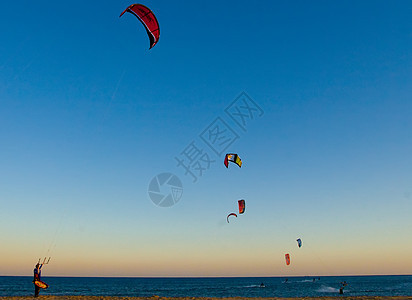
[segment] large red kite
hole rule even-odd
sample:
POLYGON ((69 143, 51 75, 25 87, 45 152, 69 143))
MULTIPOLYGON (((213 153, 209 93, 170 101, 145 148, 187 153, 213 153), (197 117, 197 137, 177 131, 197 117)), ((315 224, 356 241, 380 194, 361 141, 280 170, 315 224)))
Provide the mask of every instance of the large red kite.
POLYGON ((145 27, 150 40, 150 49, 158 42, 160 35, 160 31, 158 22, 153 12, 147 7, 141 4, 132 4, 123 11, 119 17, 121 17, 125 12, 129 12, 137 17, 145 27))

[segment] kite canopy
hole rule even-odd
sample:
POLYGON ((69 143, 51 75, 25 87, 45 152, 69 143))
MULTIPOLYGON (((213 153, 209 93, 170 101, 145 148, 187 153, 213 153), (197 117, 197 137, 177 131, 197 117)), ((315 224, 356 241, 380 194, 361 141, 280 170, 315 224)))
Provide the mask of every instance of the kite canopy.
POLYGON ((229 223, 229 217, 231 216, 235 216, 236 217, 238 216, 234 213, 230 213, 227 217, 227 223, 229 223))
POLYGON ((231 154, 226 154, 224 162, 224 164, 228 169, 228 165, 229 161, 232 162, 236 164, 240 167, 242 166, 242 162, 238 155, 237 154, 229 153, 231 154))
POLYGON ((286 265, 290 265, 290 255, 289 254, 285 254, 286 265))
POLYGON ((120 18, 126 11, 136 16, 141 22, 145 27, 150 40, 150 49, 158 42, 160 35, 160 30, 158 22, 153 12, 147 7, 141 4, 132 4, 121 13, 120 18))
POLYGON ((243 214, 245 210, 245 200, 241 199, 243 200, 238 200, 239 210, 239 214, 243 214))
POLYGON ((300 248, 302 246, 302 242, 300 238, 297 239, 298 247, 300 248))

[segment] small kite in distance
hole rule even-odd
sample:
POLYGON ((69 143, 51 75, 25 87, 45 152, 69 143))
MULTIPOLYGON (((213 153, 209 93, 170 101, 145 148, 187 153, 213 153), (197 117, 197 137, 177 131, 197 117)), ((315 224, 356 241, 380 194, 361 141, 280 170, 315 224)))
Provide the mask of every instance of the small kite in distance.
POLYGON ((226 154, 224 162, 224 166, 225 165, 227 169, 228 167, 228 163, 231 162, 232 162, 236 164, 240 167, 242 166, 242 162, 238 155, 237 154, 229 153, 231 154, 226 154))
POLYGON ((238 200, 239 212, 239 214, 243 214, 245 211, 245 200, 241 199, 243 200, 238 200))
POLYGON ((290 265, 290 255, 289 254, 285 254, 286 265, 290 265))
POLYGON ((298 244, 299 249, 302 245, 302 242, 300 238, 299 238, 296 240, 298 244))
POLYGON ((230 213, 227 217, 227 223, 229 223, 229 217, 231 216, 235 216, 236 217, 238 216, 234 213, 230 213))
POLYGON ((136 16, 145 27, 150 40, 150 47, 149 49, 153 48, 158 41, 160 36, 160 31, 159 24, 156 17, 152 11, 147 7, 141 4, 133 4, 128 7, 121 13, 119 17, 121 17, 126 11, 136 16))

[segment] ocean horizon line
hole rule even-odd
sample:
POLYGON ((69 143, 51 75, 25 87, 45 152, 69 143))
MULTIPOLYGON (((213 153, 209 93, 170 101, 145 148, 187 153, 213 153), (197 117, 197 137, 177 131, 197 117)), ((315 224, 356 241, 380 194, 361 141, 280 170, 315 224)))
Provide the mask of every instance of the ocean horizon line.
MULTIPOLYGON (((219 279, 224 278, 285 278, 285 277, 289 278, 314 277, 318 278, 327 277, 367 277, 390 276, 412 276, 412 272, 411 274, 360 274, 362 275, 357 274, 327 275, 285 275, 263 276, 78 276, 56 275, 45 275, 42 277, 55 278, 126 278, 159 279, 177 279, 181 278, 193 279, 200 278, 198 279, 211 278, 215 278, 219 279)), ((0 275, 0 277, 33 277, 33 275, 0 275)))

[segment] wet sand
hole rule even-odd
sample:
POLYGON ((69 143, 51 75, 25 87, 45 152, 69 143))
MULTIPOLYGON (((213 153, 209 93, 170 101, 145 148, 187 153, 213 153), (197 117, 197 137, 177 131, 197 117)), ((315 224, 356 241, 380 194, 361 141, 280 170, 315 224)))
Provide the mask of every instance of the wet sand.
POLYGON ((40 295, 38 298, 36 298, 29 296, 4 297, 0 297, 0 300, 31 300, 35 299, 42 300, 144 300, 142 299, 156 300, 219 300, 223 299, 228 300, 238 300, 242 299, 255 300, 271 300, 269 299, 278 300, 303 299, 308 300, 336 300, 340 298, 344 298, 344 300, 408 300, 412 300, 412 296, 396 296, 392 297, 368 296, 357 296, 359 297, 341 295, 333 297, 311 297, 283 298, 279 298, 275 297, 267 298, 248 298, 236 297, 220 298, 198 297, 161 297, 157 296, 147 297, 120 297, 98 296, 53 296, 49 295, 45 296, 40 295))

